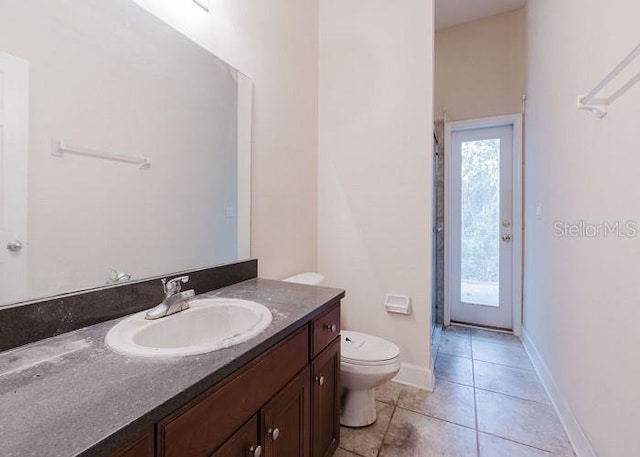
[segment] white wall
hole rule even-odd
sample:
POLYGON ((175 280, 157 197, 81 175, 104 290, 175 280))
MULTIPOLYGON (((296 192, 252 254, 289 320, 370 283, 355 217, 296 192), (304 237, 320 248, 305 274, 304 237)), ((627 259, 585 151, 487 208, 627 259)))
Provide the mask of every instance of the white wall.
POLYGON ((526 38, 524 9, 522 9, 436 31, 435 37, 435 96, 434 111, 436 119, 443 119, 443 110, 447 111, 449 120, 466 120, 521 112, 521 98, 525 90, 526 38))
POLYGON ((252 256, 259 258, 260 277, 280 278, 297 272, 316 269, 317 211, 317 180, 318 0, 277 0, 266 2, 247 0, 210 0, 210 13, 206 13, 190 0, 134 0, 250 77, 254 82, 252 209, 252 256))
MULTIPOLYGON (((429 363, 430 295, 432 100, 433 6, 431 1, 411 0, 391 3, 380 0, 320 0, 320 72, 318 269, 326 275, 328 284, 348 290, 343 309, 344 328, 372 333, 396 342, 401 348, 403 361, 420 366, 425 373, 429 363), (413 316, 388 315, 383 305, 386 292, 412 295, 414 310, 413 316)), ((417 382, 426 384, 426 377, 417 382)))
MULTIPOLYGON (((553 236, 553 221, 604 223, 608 221, 639 220, 640 182, 638 175, 640 160, 637 137, 640 100, 640 85, 636 84, 610 107, 609 116, 603 120, 576 110, 577 97, 586 93, 629 52, 638 44, 638 18, 640 14, 640 3, 632 0, 614 0, 604 5, 600 0, 536 0, 529 3, 528 21, 529 41, 526 164, 525 328, 548 368, 558 389, 591 443, 596 454, 601 457, 630 457, 640 455, 640 414, 639 363, 640 334, 636 327, 640 321, 638 262, 640 258, 640 238, 558 238, 553 236), (543 218, 535 219, 537 203, 542 204, 543 218)), ((640 65, 636 64, 632 73, 621 79, 622 84, 640 73, 640 65)))

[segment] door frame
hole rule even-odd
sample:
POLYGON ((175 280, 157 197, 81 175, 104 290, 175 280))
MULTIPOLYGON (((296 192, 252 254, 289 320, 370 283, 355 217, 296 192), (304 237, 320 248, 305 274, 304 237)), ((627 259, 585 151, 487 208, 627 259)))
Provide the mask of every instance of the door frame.
POLYGON ((451 298, 453 285, 450 280, 452 267, 451 250, 453 242, 450 229, 452 220, 452 208, 453 204, 449 187, 452 181, 453 173, 451 161, 452 142, 452 133, 460 131, 487 128, 511 126, 513 130, 514 149, 513 154, 513 221, 512 306, 512 331, 517 336, 521 335, 522 323, 522 309, 523 233, 523 144, 522 114, 507 115, 453 122, 445 122, 445 152, 444 156, 445 164, 445 190, 444 194, 445 208, 444 218, 445 222, 444 283, 444 322, 447 326, 451 324, 451 298))
MULTIPOLYGON (((0 180, 0 198, 5 199, 0 207, 0 217, 4 217, 5 227, 0 227, 0 263, 5 262, 5 267, 13 270, 10 280, 13 294, 7 304, 27 299, 28 283, 28 177, 29 105, 29 65, 28 61, 4 52, 0 52, 0 69, 3 73, 2 86, 4 101, 2 116, 3 136, 0 140, 0 169, 2 176, 0 180), (7 242, 14 239, 21 241, 23 246, 19 253, 7 253, 7 242), (11 226, 8 231, 5 226, 11 226), (7 150, 2 149, 8 145, 7 150)), ((0 307, 2 302, 7 297, 0 297, 0 307)), ((5 276, 0 282, 8 281, 5 276)))

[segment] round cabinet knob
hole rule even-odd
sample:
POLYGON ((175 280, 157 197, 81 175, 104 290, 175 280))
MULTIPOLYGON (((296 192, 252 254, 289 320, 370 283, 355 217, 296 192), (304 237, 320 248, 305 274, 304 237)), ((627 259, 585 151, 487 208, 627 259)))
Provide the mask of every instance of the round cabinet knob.
POLYGON ((326 324, 325 327, 325 329, 332 333, 334 333, 337 331, 337 327, 336 324, 326 324))
POLYGON ((7 244, 7 249, 10 251, 15 253, 21 251, 23 247, 23 245, 18 239, 7 244))
POLYGON ((316 382, 321 386, 323 386, 325 381, 324 375, 323 377, 322 375, 315 378, 316 382))
POLYGON ((260 446, 256 446, 258 447, 251 446, 249 450, 249 455, 252 457, 260 457, 262 453, 262 447, 260 446))
POLYGON ((267 433, 271 438, 274 441, 276 441, 279 437, 280 432, 278 428, 273 428, 269 427, 267 431, 267 433))

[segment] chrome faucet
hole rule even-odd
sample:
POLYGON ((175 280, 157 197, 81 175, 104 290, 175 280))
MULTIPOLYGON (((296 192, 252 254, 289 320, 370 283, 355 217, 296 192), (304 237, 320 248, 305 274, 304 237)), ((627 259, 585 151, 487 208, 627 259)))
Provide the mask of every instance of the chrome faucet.
POLYGON ((170 280, 162 279, 163 288, 165 293, 165 298, 162 303, 151 309, 145 314, 145 319, 149 320, 153 320, 168 316, 175 313, 189 309, 188 299, 195 296, 195 291, 192 289, 181 292, 181 283, 187 283, 190 277, 186 276, 182 276, 170 280))
POLYGON ((116 268, 110 267, 107 268, 114 274, 107 280, 107 284, 112 284, 120 282, 128 281, 132 279, 131 274, 119 271, 116 268))

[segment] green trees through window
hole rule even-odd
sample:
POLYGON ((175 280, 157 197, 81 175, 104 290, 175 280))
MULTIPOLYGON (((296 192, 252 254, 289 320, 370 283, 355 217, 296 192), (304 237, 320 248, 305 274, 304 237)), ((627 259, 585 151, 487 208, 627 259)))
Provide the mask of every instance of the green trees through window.
POLYGON ((499 259, 500 179, 500 139, 495 139, 462 142, 461 198, 462 202, 461 285, 462 301, 488 305, 498 305, 499 259))

